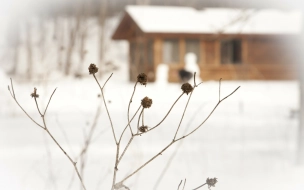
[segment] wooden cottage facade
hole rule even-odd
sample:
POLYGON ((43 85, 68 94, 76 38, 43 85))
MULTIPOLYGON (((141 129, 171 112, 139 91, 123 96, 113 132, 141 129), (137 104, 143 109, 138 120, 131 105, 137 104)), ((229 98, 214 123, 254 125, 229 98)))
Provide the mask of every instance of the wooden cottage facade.
POLYGON ((162 63, 168 64, 169 70, 168 69, 169 82, 177 82, 180 80, 177 72, 185 66, 185 55, 190 52, 195 54, 197 58, 197 63, 200 69, 200 77, 204 80, 217 80, 220 78, 227 80, 278 80, 295 79, 297 76, 295 53, 294 49, 298 35, 300 32, 300 15, 295 12, 283 12, 271 10, 257 11, 252 10, 218 9, 208 9, 200 11, 186 7, 131 6, 128 6, 122 19, 112 37, 115 40, 128 40, 129 46, 130 80, 134 82, 138 73, 143 72, 147 73, 150 81, 155 81, 157 66, 162 63))

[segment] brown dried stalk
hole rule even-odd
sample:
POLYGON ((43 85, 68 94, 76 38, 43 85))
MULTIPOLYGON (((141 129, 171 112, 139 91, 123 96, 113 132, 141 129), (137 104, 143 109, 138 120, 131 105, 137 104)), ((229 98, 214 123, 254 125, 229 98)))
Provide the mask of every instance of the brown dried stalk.
MULTIPOLYGON (((15 95, 12 79, 10 79, 11 81, 11 85, 12 91, 8 85, 8 89, 12 97, 21 109, 35 124, 46 131, 46 132, 60 149, 66 156, 73 166, 81 183, 83 189, 86 190, 86 188, 84 184, 81 176, 76 165, 78 163, 74 161, 73 160, 69 155, 61 146, 49 130, 46 124, 45 117, 48 107, 55 92, 57 88, 56 87, 50 97, 47 105, 43 113, 43 115, 38 106, 38 104, 36 98, 39 96, 32 96, 35 100, 35 103, 38 111, 42 119, 43 125, 38 124, 38 122, 37 122, 31 117, 29 115, 23 108, 19 103, 15 95)), ((36 93, 35 91, 34 93, 36 93)))
POLYGON ((113 73, 110 75, 104 84, 102 88, 101 86, 97 79, 95 75, 95 73, 93 73, 93 76, 98 85, 100 89, 103 101, 107 112, 108 116, 111 126, 114 139, 116 144, 118 144, 118 143, 115 133, 113 123, 111 117, 109 113, 105 99, 103 90, 105 86, 111 77, 112 77, 113 73))
MULTIPOLYGON (((190 95, 186 105, 184 109, 183 114, 180 121, 179 125, 175 133, 174 139, 164 148, 158 153, 146 162, 133 172, 124 178, 119 182, 114 185, 120 186, 129 178, 131 177, 138 172, 147 165, 151 162, 156 158, 161 155, 165 151, 172 145, 177 142, 187 137, 193 133, 201 127, 210 117, 219 105, 222 102, 234 93, 240 88, 240 86, 238 87, 232 92, 228 95, 222 99, 221 100, 220 94, 221 88, 221 78, 219 81, 219 100, 218 102, 213 109, 202 123, 197 127, 193 130, 187 134, 179 138, 176 138, 181 123, 183 119, 189 102, 191 98, 192 93, 193 93, 195 88, 201 84, 200 82, 197 86, 196 83, 195 78, 196 72, 194 75, 194 88, 190 95)), ((134 135, 141 135, 138 133, 134 135)), ((171 108, 169 111, 170 112, 171 108)))
POLYGON ((208 183, 205 183, 193 189, 194 190, 196 190, 206 185, 208 183))
MULTIPOLYGON (((129 113, 130 107, 136 88, 137 83, 135 84, 134 89, 134 90, 130 99, 128 109, 128 122, 121 135, 118 141, 117 140, 115 133, 114 128, 111 117, 108 110, 104 96, 103 90, 106 84, 113 74, 113 73, 111 74, 102 87, 101 86, 95 75, 95 73, 90 73, 92 74, 100 89, 105 107, 107 111, 108 117, 110 121, 113 134, 116 146, 116 153, 114 171, 113 178, 112 189, 114 189, 115 182, 118 169, 118 165, 132 141, 134 136, 130 124, 131 122, 137 114, 141 106, 138 109, 130 121, 129 113), (131 137, 129 141, 122 154, 119 156, 120 151, 120 147, 121 141, 125 131, 129 126, 131 133, 131 137)), ((139 117, 140 119, 140 116, 139 117)))
MULTIPOLYGON (((135 83, 133 92, 130 99, 128 107, 128 122, 126 126, 120 136, 118 142, 115 134, 113 124, 108 110, 105 102, 103 90, 106 84, 112 75, 112 73, 102 88, 99 83, 96 77, 95 78, 95 73, 91 73, 95 79, 101 91, 103 97, 103 101, 105 105, 111 125, 112 130, 115 141, 116 147, 116 156, 115 161, 113 178, 112 185, 112 190, 117 189, 115 188, 125 187, 123 184, 126 180, 134 175, 160 155, 172 145, 177 142, 187 137, 193 133, 201 127, 209 118, 213 113, 220 103, 237 91, 239 87, 237 88, 231 93, 222 99, 221 99, 220 95, 221 87, 221 78, 219 84, 219 98, 218 102, 210 113, 202 123, 197 127, 187 134, 181 137, 177 138, 177 135, 179 130, 185 114, 189 103, 193 93, 196 87, 197 87, 202 83, 196 84, 196 78, 195 80, 196 73, 194 73, 194 88, 190 84, 186 84, 185 89, 183 87, 183 92, 175 101, 167 113, 161 121, 155 126, 143 132, 140 131, 139 128, 140 119, 142 119, 142 127, 144 127, 144 109, 146 108, 144 104, 142 109, 138 117, 137 128, 137 133, 133 133, 130 123, 137 114, 141 106, 138 109, 130 121, 130 108, 135 91, 136 90, 137 82, 135 83), (186 93, 188 94, 190 92, 189 98, 183 111, 183 114, 181 118, 173 139, 169 144, 158 153, 130 174, 124 178, 119 182, 116 183, 116 179, 118 168, 118 166, 129 147, 135 137, 141 135, 150 131, 154 129, 160 125, 167 117, 180 98, 186 93), (131 132, 131 136, 126 146, 120 155, 120 147, 122 138, 128 126, 131 132)), ((150 104, 146 107, 150 107, 152 102, 147 96, 145 99, 150 100, 150 104)), ((144 76, 146 74, 139 74, 144 76)), ((185 182, 184 185, 185 187, 185 182)))
MULTIPOLYGON (((181 185, 183 181, 184 180, 181 180, 178 186, 178 189, 176 190, 179 190, 181 185)), ((184 190, 186 182, 186 180, 185 178, 182 190, 184 190)))

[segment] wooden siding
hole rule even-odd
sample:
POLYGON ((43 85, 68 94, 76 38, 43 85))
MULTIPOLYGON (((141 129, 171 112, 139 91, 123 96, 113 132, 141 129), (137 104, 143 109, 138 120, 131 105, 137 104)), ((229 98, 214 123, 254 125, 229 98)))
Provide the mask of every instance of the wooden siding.
POLYGON ((297 77, 296 61, 293 49, 294 49, 289 41, 272 38, 260 38, 250 39, 242 39, 242 64, 223 64, 219 63, 218 58, 220 57, 218 48, 215 42, 209 41, 204 43, 206 58, 206 64, 200 65, 201 71, 201 76, 203 80, 217 80, 220 78, 227 80, 247 80, 251 79, 256 80, 285 80, 296 79, 297 77))
MULTIPOLYGON (((200 62, 198 63, 201 71, 200 76, 203 80, 217 80, 222 77, 225 80, 288 80, 297 78, 296 60, 293 58, 295 57, 293 49, 290 44, 294 44, 289 41, 266 37, 260 38, 241 38, 242 53, 241 56, 242 62, 238 64, 221 64, 221 38, 208 40, 202 39, 200 41, 200 62)), ((153 82, 155 80, 157 64, 163 63, 163 38, 153 38, 153 67, 149 66, 146 58, 143 66, 145 71, 149 76, 149 81, 153 82)), ((168 64, 169 69, 168 74, 169 78, 169 82, 179 82, 178 71, 185 66, 184 60, 185 52, 185 38, 179 38, 179 63, 172 64, 168 64)), ((147 41, 144 35, 130 41, 147 41)), ((135 69, 133 67, 141 63, 136 62, 134 65, 130 65, 132 75, 135 75, 135 69)), ((137 75, 130 78, 131 80, 135 80, 137 75)))

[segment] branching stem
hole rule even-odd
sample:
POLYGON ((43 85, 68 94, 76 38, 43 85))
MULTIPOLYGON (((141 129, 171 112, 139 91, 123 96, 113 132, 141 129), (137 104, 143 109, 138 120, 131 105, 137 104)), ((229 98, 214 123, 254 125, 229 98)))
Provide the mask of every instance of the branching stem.
POLYGON ((52 98, 56 90, 56 87, 55 89, 50 97, 46 108, 44 112, 43 111, 44 115, 40 110, 35 96, 34 98, 38 113, 39 113, 42 119, 43 125, 38 124, 35 120, 28 115, 28 114, 19 103, 16 98, 13 86, 12 79, 11 80, 12 93, 10 90, 10 88, 8 88, 13 98, 17 104, 30 119, 38 126, 45 130, 47 133, 55 143, 68 159, 72 164, 74 168, 81 183, 83 189, 86 190, 86 188, 84 184, 81 176, 76 165, 77 163, 73 161, 73 160, 69 155, 62 147, 54 137, 51 133, 47 127, 45 119, 45 115, 52 98))
POLYGON ((116 144, 118 144, 118 143, 115 133, 113 123, 111 117, 109 113, 105 99, 103 90, 105 86, 111 77, 112 77, 113 73, 108 77, 108 78, 104 84, 102 88, 96 77, 94 73, 93 76, 99 87, 101 92, 102 97, 107 113, 111 126, 112 131, 114 139, 116 144))
MULTIPOLYGON (((159 156, 164 152, 171 146, 177 142, 189 136, 201 127, 210 117, 219 105, 222 102, 237 91, 240 87, 240 86, 238 87, 228 95, 222 99, 219 99, 218 103, 215 106, 210 113, 201 124, 189 133, 188 134, 183 136, 179 138, 176 138, 176 137, 164 148, 158 153, 147 161, 134 171, 130 174, 124 178, 119 182, 116 184, 121 184, 138 172, 152 161, 159 156)), ((196 88, 199 84, 195 86, 196 88)), ((220 88, 219 91, 221 90, 220 88)), ((190 100, 190 97, 189 98, 190 100)), ((185 108, 186 110, 186 107, 185 108)))

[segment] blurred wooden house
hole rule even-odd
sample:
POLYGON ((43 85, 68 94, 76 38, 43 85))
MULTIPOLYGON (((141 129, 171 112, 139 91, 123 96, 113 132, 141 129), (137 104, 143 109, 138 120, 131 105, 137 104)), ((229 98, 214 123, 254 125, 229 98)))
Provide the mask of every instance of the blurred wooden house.
POLYGON ((168 64, 169 68, 168 74, 170 82, 179 82, 178 70, 184 67, 184 57, 189 52, 196 54, 197 60, 200 70, 200 75, 203 80, 217 80, 220 78, 227 80, 245 80, 249 79, 258 80, 276 80, 295 79, 297 76, 296 61, 296 57, 294 49, 296 42, 301 30, 301 13, 292 11, 240 9, 210 8, 199 10, 187 7, 136 6, 127 6, 123 17, 113 35, 111 39, 118 40, 128 40, 129 44, 130 80, 134 82, 138 73, 143 72, 148 73, 149 81, 154 81, 156 69, 159 63, 163 63, 168 64))

